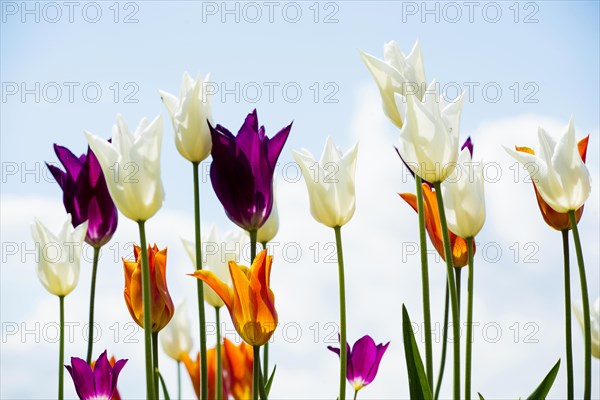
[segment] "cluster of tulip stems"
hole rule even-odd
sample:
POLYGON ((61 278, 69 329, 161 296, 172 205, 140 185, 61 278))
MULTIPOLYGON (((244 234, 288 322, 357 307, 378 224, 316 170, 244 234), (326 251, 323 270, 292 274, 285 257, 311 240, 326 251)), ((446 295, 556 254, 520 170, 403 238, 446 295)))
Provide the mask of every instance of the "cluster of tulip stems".
MULTIPOLYGON (((213 121, 210 95, 203 90, 210 77, 194 79, 185 72, 179 97, 160 90, 161 97, 171 119, 177 151, 192 165, 195 240, 182 240, 193 264, 188 279, 196 278, 199 328, 199 351, 196 357, 190 355, 193 336, 185 302, 175 307, 168 291, 166 275, 167 250, 147 243, 145 223, 159 211, 165 198, 159 169, 163 126, 160 114, 152 122, 142 119, 133 135, 120 115, 108 141, 87 131, 88 152, 78 157, 65 147, 54 145, 55 152, 64 169, 47 165, 62 190, 67 217, 60 231, 55 235, 36 219, 31 228, 40 253, 37 275, 47 290, 60 298, 60 341, 58 398, 62 400, 64 370, 68 370, 80 399, 118 399, 117 379, 127 360, 108 359, 106 350, 93 361, 95 285, 100 251, 117 230, 118 211, 139 226, 139 246, 134 245, 132 260, 123 260, 125 281, 124 300, 133 320, 144 330, 146 398, 170 398, 167 384, 160 373, 158 354, 159 335, 165 353, 178 363, 178 394, 181 398, 181 363, 186 367, 198 399, 267 399, 277 368, 269 369, 269 342, 279 321, 269 280, 273 261, 266 245, 277 235, 279 222, 274 193, 275 166, 292 128, 291 123, 270 138, 259 124, 256 109, 247 115, 237 135, 213 121), (86 359, 71 357, 71 365, 64 365, 64 298, 77 286, 81 248, 84 241, 94 248, 89 314, 89 337, 86 359), (239 227, 221 236, 213 226, 207 235, 201 236, 199 164, 211 155, 210 183, 228 218, 239 227), (242 342, 238 345, 220 337, 220 309, 225 305, 242 342), (213 348, 207 349, 205 304, 215 311, 217 341, 213 348), (241 249, 250 241, 250 267, 241 265, 241 249), (49 245, 59 250, 56 258, 46 256, 49 245)), ((461 269, 468 266, 464 382, 461 378, 461 340, 453 340, 453 399, 471 399, 475 238, 485 223, 483 162, 473 161, 474 147, 470 137, 461 144, 458 133, 464 97, 449 101, 438 95, 435 80, 427 85, 419 42, 406 57, 394 42, 385 43, 383 60, 362 52, 361 56, 380 89, 385 116, 399 129, 398 156, 415 178, 416 194, 402 192, 401 198, 417 212, 420 238, 423 315, 425 330, 424 359, 418 349, 407 308, 402 309, 403 340, 411 399, 438 399, 444 373, 449 325, 455 338, 459 338, 461 269), (438 376, 434 372, 426 234, 445 263, 447 277, 443 339, 438 376)), ((539 127, 539 156, 526 146, 505 149, 530 172, 540 212, 548 225, 562 233, 564 251, 567 399, 574 399, 569 252, 569 231, 573 231, 582 295, 582 309, 575 308, 585 339, 583 399, 591 398, 591 356, 600 357, 599 302, 590 310, 583 257, 577 225, 592 187, 585 161, 588 137, 576 143, 573 119, 557 142, 539 127)), ((328 347, 340 357, 338 400, 346 399, 346 379, 354 389, 354 397, 374 379, 389 344, 378 344, 367 334, 351 346, 347 343, 344 268, 341 230, 355 212, 355 175, 358 145, 343 154, 329 137, 319 162, 306 149, 292 153, 302 172, 310 199, 310 212, 316 221, 334 230, 339 272, 339 348, 328 347), (331 165, 335 165, 335 176, 331 176, 331 165)), ((560 367, 560 359, 528 398, 546 398, 560 367)))

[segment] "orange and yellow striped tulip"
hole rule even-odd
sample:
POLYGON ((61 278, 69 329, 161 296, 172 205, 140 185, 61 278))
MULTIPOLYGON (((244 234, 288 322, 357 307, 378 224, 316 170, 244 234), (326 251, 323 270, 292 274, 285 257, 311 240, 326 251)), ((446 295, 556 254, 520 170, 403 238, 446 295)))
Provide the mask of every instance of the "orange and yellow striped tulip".
MULTIPOLYGON (((567 229, 571 229, 568 213, 560 213, 551 208, 543 199, 539 193, 535 185, 535 182, 533 182, 534 189, 536 196, 539 208, 542 214, 544 220, 551 228, 561 231, 567 229)), ((585 163, 586 158, 589 135, 578 142, 578 150, 583 162, 585 163)), ((515 146, 516 151, 528 153, 533 155, 535 153, 532 148, 515 146)), ((582 215, 584 206, 582 206, 576 210, 576 220, 578 223, 582 215)))
MULTIPOLYGON (((158 332, 166 326, 171 319, 174 313, 174 306, 167 288, 166 275, 166 266, 167 248, 159 251, 156 245, 148 247, 148 257, 150 277, 151 310, 152 332, 158 332)), ((123 260, 124 265, 125 281, 124 297, 129 311, 134 320, 139 326, 143 328, 144 320, 144 311, 142 293, 142 267, 141 250, 139 246, 134 246, 134 260, 123 260)))
POLYGON ((224 369, 226 370, 229 392, 235 400, 243 400, 250 399, 252 395, 253 375, 253 351, 252 347, 244 342, 242 342, 237 346, 227 339, 224 339, 224 369))
MULTIPOLYGON (((424 202, 424 215, 427 233, 430 239, 441 258, 445 261, 444 246, 439 213, 435 191, 426 183, 422 183, 424 202)), ((452 252, 453 260, 453 266, 456 268, 465 266, 468 261, 468 256, 466 240, 456 235, 448 230, 452 252)), ((400 197, 406 201, 417 213, 418 211, 417 200, 416 195, 409 193, 399 193, 400 197)))
MULTIPOLYGON (((184 364, 192 382, 193 387, 197 397, 200 398, 200 353, 198 352, 195 360, 192 360, 187 353, 181 353, 181 360, 184 364)), ((216 385, 216 355, 217 357, 216 346, 207 350, 208 382, 208 399, 216 399, 216 393, 215 389, 216 385)), ((226 383, 226 375, 224 372, 223 387, 223 399, 228 399, 229 397, 228 385, 226 383)), ((222 360, 225 361, 225 356, 223 353, 224 347, 222 344, 222 360)))
POLYGON ((274 295, 270 288, 270 275, 272 260, 272 256, 267 256, 267 251, 263 250, 255 258, 251 268, 239 265, 233 261, 229 261, 229 269, 232 280, 233 286, 231 287, 222 281, 211 271, 199 270, 190 275, 202 280, 212 288, 221 298, 227 307, 237 332, 245 342, 253 346, 262 346, 269 340, 276 328, 278 318, 274 303, 274 295))

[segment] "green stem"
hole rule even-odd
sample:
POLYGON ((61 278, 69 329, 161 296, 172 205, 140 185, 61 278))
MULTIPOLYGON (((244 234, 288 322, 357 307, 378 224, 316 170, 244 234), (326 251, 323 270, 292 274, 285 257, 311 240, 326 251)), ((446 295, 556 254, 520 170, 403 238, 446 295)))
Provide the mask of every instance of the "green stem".
POLYGON ((64 396, 63 395, 64 368, 64 296, 59 296, 60 310, 60 332, 59 355, 59 371, 58 394, 58 399, 63 400, 64 396))
POLYGON ((253 400, 259 400, 259 391, 258 387, 259 387, 260 363, 260 346, 253 346, 253 386, 252 388, 253 400))
POLYGON ((145 226, 145 221, 138 221, 141 248, 142 262, 142 275, 143 305, 145 356, 146 366, 146 398, 151 399, 156 398, 156 387, 154 384, 154 372, 152 358, 152 337, 151 303, 150 294, 150 276, 146 241, 145 226))
MULTIPOLYGON (((208 386, 206 336, 206 323, 204 303, 204 285, 202 281, 198 279, 197 284, 197 295, 199 314, 200 342, 200 360, 201 366, 200 370, 201 376, 201 400, 208 400, 208 386)), ((201 238, 200 211, 199 171, 199 162, 193 162, 194 196, 195 232, 196 269, 201 271, 202 267, 201 238)))
POLYGON ((592 342, 591 337, 591 325, 590 316, 589 299, 586 275, 583 256, 579 234, 574 210, 569 211, 570 224, 572 228, 578 263, 582 297, 582 304, 584 320, 585 357, 585 367, 584 400, 589 400, 591 397, 591 346, 592 342))
POLYGON ((178 396, 178 400, 181 400, 181 361, 177 361, 177 378, 178 396))
POLYGON ((158 354, 158 332, 153 332, 152 335, 152 344, 153 360, 153 364, 155 372, 154 377, 154 384, 157 391, 157 399, 159 398, 158 394, 159 388, 159 383, 158 381, 159 377, 158 354))
POLYGON ((468 273, 468 281, 467 318, 466 347, 465 384, 465 399, 471 399, 471 377, 472 357, 473 319, 474 275, 473 252, 473 236, 466 239, 468 251, 468 264, 469 268, 468 273))
POLYGON ((358 390, 355 390, 353 399, 356 400, 357 398, 358 390))
POLYGON ((571 302, 570 266, 569 243, 569 230, 567 229, 561 231, 562 235, 563 247, 564 269, 565 301, 565 331, 566 349, 567 371, 567 400, 574 400, 573 365, 572 343, 571 302))
POLYGON ((346 315, 345 292, 345 280, 341 231, 341 225, 334 228, 336 240, 337 253, 339 273, 339 286, 340 308, 340 381, 339 400, 345 400, 346 386, 347 352, 346 345, 347 341, 346 334, 346 315))
MULTIPOLYGON (((269 376, 269 367, 268 363, 269 355, 269 342, 267 341, 263 346, 263 377, 268 380, 269 376)), ((263 250, 267 249, 267 242, 261 242, 262 248, 263 250)))
POLYGON ((252 265, 256 256, 257 233, 257 232, 256 228, 253 230, 248 231, 249 233, 250 238, 251 254, 250 266, 252 265))
POLYGON ((454 268, 457 295, 458 313, 460 319, 461 307, 461 276, 462 268, 458 267, 460 268, 454 268))
POLYGON ((216 386, 216 399, 221 400, 223 396, 222 395, 223 384, 222 379, 223 379, 222 372, 222 358, 221 351, 222 351, 220 327, 220 307, 215 307, 216 323, 216 386))
POLYGON ((430 303, 428 264, 427 246, 425 225, 424 206, 422 185, 422 181, 420 177, 416 175, 416 192, 418 211, 419 234, 420 242, 421 267, 422 283, 422 294, 424 321, 425 337, 426 367, 426 372, 430 389, 433 389, 433 372, 432 339, 430 303))
POLYGON ((92 273, 91 289, 90 300, 89 313, 88 336, 88 345, 86 361, 89 366, 91 362, 93 348, 94 330, 94 312, 95 292, 97 269, 100 251, 100 247, 94 247, 94 251, 92 273))
POLYGON ((442 349, 440 365, 438 376, 438 380, 436 386, 434 398, 436 400, 438 399, 442 383, 445 366, 446 357, 447 339, 448 329, 449 307, 449 291, 447 283, 446 286, 445 300, 444 313, 443 333, 442 342, 442 349))
POLYGON ((447 269, 447 276, 450 293, 452 315, 453 329, 454 366, 454 385, 453 389, 454 399, 460 399, 460 322, 458 300, 454 277, 452 255, 450 245, 449 235, 447 225, 441 190, 441 184, 438 182, 434 184, 440 217, 440 221, 444 244, 444 251, 447 269))

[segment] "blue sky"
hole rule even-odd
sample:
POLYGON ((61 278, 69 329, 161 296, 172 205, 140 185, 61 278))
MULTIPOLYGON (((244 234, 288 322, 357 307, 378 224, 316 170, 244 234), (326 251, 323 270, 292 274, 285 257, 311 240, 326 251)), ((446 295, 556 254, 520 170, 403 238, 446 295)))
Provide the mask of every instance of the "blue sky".
MULTIPOLYGON (((348 245, 351 339, 370 332, 380 341, 392 340, 392 347, 373 386, 364 390, 364 398, 396 398, 408 395, 398 320, 401 302, 407 302, 414 321, 420 314, 418 260, 415 256, 400 264, 399 244, 416 241, 416 217, 394 196, 397 191, 413 191, 393 153, 397 132, 383 116, 375 85, 358 55, 359 48, 381 57, 384 42, 394 39, 408 53, 417 38, 421 42, 428 81, 436 77, 451 94, 474 87, 462 115, 461 138, 472 134, 484 160, 501 163, 505 178, 514 173, 511 161, 499 145, 535 144, 537 124, 545 126, 555 137, 573 114, 579 136, 591 134, 588 161, 595 185, 582 223, 592 300, 599 296, 598 215, 599 2, 479 2, 472 10, 472 22, 465 3, 379 2, 275 2, 271 23, 266 3, 152 2, 80 2, 69 21, 69 9, 62 3, 26 3, 32 13, 23 13, 22 2, 2 2, 0 65, 2 86, 0 153, 2 161, 2 243, 30 243, 28 225, 36 215, 55 228, 62 217, 61 195, 55 182, 48 182, 41 161, 55 161, 51 144, 60 143, 81 154, 86 148, 83 129, 108 137, 117 112, 122 114, 132 128, 143 117, 164 116, 162 171, 167 197, 163 208, 148 230, 160 246, 169 245, 173 268, 171 277, 177 296, 194 300, 188 283, 179 272, 189 269, 179 236, 192 237, 191 166, 176 153, 170 123, 157 89, 178 93, 182 73, 210 73, 219 91, 213 101, 214 120, 236 132, 246 114, 256 107, 270 135, 293 120, 295 125, 280 159, 282 167, 293 161, 289 150, 304 147, 319 155, 328 134, 345 150, 357 139, 360 143, 357 215, 348 227, 348 245), (23 97, 22 88, 34 89, 23 97)), ((514 324, 538 323, 538 344, 505 342, 481 344, 474 386, 495 397, 525 395, 562 353, 562 291, 559 235, 548 231, 538 214, 529 185, 505 181, 487 190, 488 219, 480 240, 495 244, 504 251, 498 262, 482 259, 476 316, 501 324, 506 335, 514 324), (537 245, 536 264, 525 265, 522 254, 530 242, 537 245), (515 263, 513 243, 522 250, 515 263)), ((36 280, 32 258, 19 254, 2 259, 2 397, 20 398, 53 394, 57 344, 5 338, 5 322, 29 324, 54 320, 56 304, 36 280), (24 371, 45 384, 33 387, 15 378, 24 371)), ((332 241, 328 231, 310 219, 304 183, 283 182, 279 187, 282 243, 299 243, 305 254, 299 266, 283 258, 275 277, 282 319, 299 323, 306 335, 315 322, 336 321, 335 268, 311 261, 310 244, 332 241)), ((335 360, 323 346, 306 339, 275 344, 275 359, 281 366, 274 388, 274 398, 335 396, 335 360)), ((106 331, 114 321, 129 322, 122 299, 122 267, 108 259, 99 282, 99 293, 109 307, 122 308, 117 316, 99 312, 106 331)), ((214 223, 223 230, 232 228, 207 181, 202 187, 204 226, 214 223)), ((90 266, 83 264, 80 284, 72 298, 72 318, 85 321, 90 266)), ((121 386, 128 397, 141 396, 134 360, 126 368, 121 386)), ((136 240, 134 227, 123 217, 116 243, 136 240)), ((114 351, 131 359, 141 355, 141 346, 118 342, 114 351)), ((80 339, 67 348, 67 355, 83 355, 84 344, 80 339)), ((573 323, 577 360, 581 361, 580 327, 573 323)), ((559 398, 564 391, 564 376, 561 370, 554 393, 559 398)), ((434 287, 443 288, 443 274, 432 277, 434 287)), ((594 373, 598 376, 598 360, 594 360, 594 373)), ((594 392, 597 396, 600 384, 596 379, 594 392)))

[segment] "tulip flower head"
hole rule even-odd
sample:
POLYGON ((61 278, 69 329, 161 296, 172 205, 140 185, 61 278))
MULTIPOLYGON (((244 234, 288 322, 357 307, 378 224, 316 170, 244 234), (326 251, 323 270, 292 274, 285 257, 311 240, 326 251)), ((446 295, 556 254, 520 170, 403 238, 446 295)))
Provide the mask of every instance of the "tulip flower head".
POLYGON ((118 360, 112 366, 107 357, 106 351, 104 351, 95 362, 93 367, 89 365, 82 359, 75 357, 71 357, 71 365, 65 365, 73 380, 78 397, 82 400, 98 400, 102 399, 111 400, 118 396, 117 391, 117 383, 118 377, 122 369, 128 360, 124 359, 118 360))
POLYGON ((258 229, 257 234, 257 243, 267 243, 273 240, 277 233, 279 228, 279 218, 276 200, 275 196, 271 213, 266 221, 261 228, 258 229))
POLYGON ((242 341, 238 346, 225 338, 223 344, 224 350, 224 367, 226 371, 229 391, 235 400, 245 400, 251 398, 252 394, 253 376, 253 347, 242 341))
POLYGON ((202 280, 210 286, 221 298, 227 307, 237 332, 245 342, 253 346, 262 346, 269 340, 276 328, 278 318, 274 303, 274 295, 270 287, 270 276, 272 260, 272 256, 267 256, 267 250, 264 250, 257 255, 252 264, 251 268, 239 265, 233 261, 228 262, 232 283, 232 287, 221 280, 211 271, 199 270, 190 275, 202 280))
MULTIPOLYGON (((381 360, 387 349, 389 342, 384 345, 380 344, 376 345, 373 339, 370 336, 366 335, 357 340, 351 350, 349 344, 347 344, 347 368, 346 376, 348 381, 353 387, 356 392, 368 385, 375 379, 381 360)), ((340 355, 340 349, 328 345, 328 350, 340 355)))
POLYGON ((213 159, 210 169, 210 176, 213 187, 230 220, 246 231, 256 230, 264 224, 271 213, 273 202, 273 176, 276 163, 293 124, 288 125, 271 138, 266 137, 264 125, 259 128, 256 109, 248 115, 236 136, 221 125, 214 127, 209 123, 212 139, 212 155, 213 159))
POLYGON ((590 174, 579 152, 578 145, 575 138, 574 121, 572 117, 565 131, 557 143, 542 127, 537 130, 540 143, 539 156, 526 152, 518 151, 505 147, 506 151, 526 168, 535 185, 537 190, 544 201, 555 211, 559 213, 565 213, 579 209, 585 203, 591 192, 591 179, 590 174))
MULTIPOLYGON (((191 379, 194 390, 199 400, 200 398, 201 389, 200 374, 201 363, 200 358, 200 353, 198 352, 196 357, 193 361, 186 352, 181 355, 181 360, 185 366, 191 379)), ((216 395, 216 359, 217 355, 216 348, 214 347, 207 350, 208 382, 208 399, 216 399, 215 395, 216 395)), ((226 374, 223 374, 223 399, 229 399, 228 380, 226 374)), ((225 361, 224 346, 222 345, 221 357, 223 362, 225 361)))
POLYGON ((175 307, 175 311, 173 317, 160 334, 160 340, 164 351, 169 357, 176 361, 181 361, 182 354, 188 354, 192 347, 193 342, 191 330, 191 325, 189 317, 187 313, 187 305, 184 300, 175 307))
MULTIPOLYGON (((544 201, 536 187, 535 182, 532 182, 536 196, 537 202, 545 222, 554 229, 561 231, 567 229, 571 229, 568 213, 560 213, 555 211, 544 201)), ((584 164, 586 159, 586 158, 589 135, 578 142, 578 151, 584 164)), ((521 147, 515 146, 515 150, 527 153, 534 155, 535 153, 533 149, 526 147, 521 147)), ((576 220, 578 223, 582 215, 584 206, 582 205, 576 212, 576 220)))
MULTIPOLYGON (((244 246, 248 241, 246 232, 239 230, 231 230, 220 236, 216 228, 211 225, 208 235, 202 238, 202 245, 204 249, 202 253, 203 258, 202 269, 214 272, 218 278, 229 286, 231 285, 231 278, 229 270, 229 261, 240 262, 241 256, 244 246)), ((208 285, 204 283, 204 297, 205 301, 214 307, 222 307, 224 303, 220 296, 208 285)), ((193 241, 182 239, 185 248, 195 268, 196 262, 195 244, 193 241)))
POLYGON ((52 294, 58 296, 66 296, 77 286, 80 269, 80 256, 83 243, 88 227, 87 220, 73 229, 71 215, 68 213, 59 233, 56 235, 49 231, 39 220, 35 219, 31 227, 33 238, 37 245, 38 254, 37 275, 44 287, 52 294))
POLYGON ((420 101, 423 97, 426 85, 424 66, 420 45, 417 40, 408 57, 401 51, 395 41, 390 41, 384 45, 384 60, 379 59, 367 53, 361 52, 361 57, 375 80, 380 91, 383 103, 383 109, 385 114, 397 127, 401 128, 403 124, 404 120, 397 109, 395 95, 398 94, 404 96, 415 95, 420 101))
MULTIPOLYGON (((592 339, 592 355, 600 360, 600 296, 594 304, 590 309, 590 316, 592 339)), ((574 312, 581 326, 582 330, 584 329, 584 320, 583 311, 581 307, 577 305, 573 305, 574 312)))
POLYGON ((162 134, 162 120, 160 114, 149 124, 146 119, 142 119, 133 135, 131 133, 123 118, 119 115, 112 131, 112 141, 107 141, 86 131, 86 137, 90 146, 97 157, 105 177, 110 194, 118 209, 128 218, 136 222, 149 220, 161 207, 164 200, 164 191, 160 175, 160 158, 162 134))
MULTIPOLYGON (((166 273, 167 249, 159 250, 156 244, 153 246, 148 246, 148 257, 150 282, 152 332, 158 332, 164 328, 170 321, 174 313, 174 306, 167 288, 166 273)), ((125 281, 124 297, 129 311, 133 319, 140 327, 144 328, 144 312, 142 290, 142 265, 141 248, 134 245, 134 260, 123 260, 124 265, 125 281)))
POLYGON ((212 116, 211 105, 212 95, 204 91, 204 86, 210 79, 210 74, 207 74, 203 82, 200 75, 195 81, 186 71, 183 76, 179 98, 172 94, 161 90, 160 94, 171 118, 175 135, 176 148, 183 157, 189 161, 197 163, 202 161, 210 155, 212 144, 208 121, 212 122, 212 116))
POLYGON ((464 238, 471 238, 476 236, 483 226, 485 219, 485 204, 483 170, 483 162, 472 162, 472 146, 461 150, 454 176, 444 181, 441 186, 444 203, 444 207, 447 218, 448 229, 457 235, 464 238))
POLYGON ((318 163, 308 150, 293 151, 293 155, 301 170, 308 190, 311 214, 316 221, 333 228, 344 225, 353 217, 355 210, 355 178, 358 144, 354 145, 347 153, 343 154, 335 145, 332 139, 328 136, 321 159, 318 163))
POLYGON ((117 210, 110 196, 104 175, 96 157, 88 146, 87 153, 77 157, 67 148, 54 144, 55 153, 65 170, 64 171, 57 166, 45 163, 63 192, 63 202, 66 212, 72 215, 72 223, 74 227, 78 226, 88 220, 88 229, 85 241, 92 246, 100 247, 107 243, 112 237, 116 229, 118 216, 117 210))
POLYGON ((399 144, 398 149, 403 159, 412 171, 426 181, 435 183, 444 181, 453 171, 458 157, 458 141, 461 115, 464 101, 464 94, 452 102, 448 102, 441 96, 437 94, 437 84, 434 80, 428 88, 422 101, 414 96, 402 96, 396 93, 396 104, 399 112, 404 122, 400 130, 399 144))

